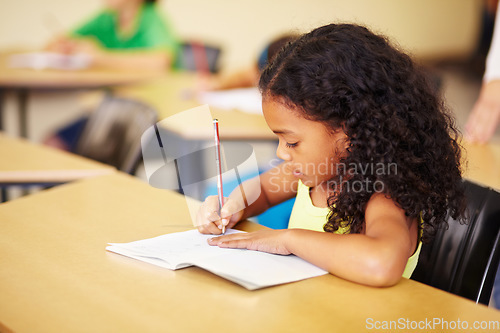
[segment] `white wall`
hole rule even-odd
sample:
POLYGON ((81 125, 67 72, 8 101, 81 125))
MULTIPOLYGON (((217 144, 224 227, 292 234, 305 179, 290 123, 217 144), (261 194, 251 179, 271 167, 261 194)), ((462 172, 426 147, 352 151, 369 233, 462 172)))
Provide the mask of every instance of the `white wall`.
MULTIPOLYGON (((198 37, 218 43, 224 47, 223 65, 230 68, 242 66, 253 60, 264 45, 275 36, 290 30, 302 32, 330 22, 346 21, 366 24, 378 31, 391 37, 407 50, 419 57, 424 58, 454 55, 462 56, 468 54, 474 48, 480 17, 481 0, 279 0, 160 0, 160 6, 172 21, 180 37, 198 37)), ((43 46, 60 25, 60 30, 68 29, 87 18, 103 4, 102 0, 0 0, 0 49, 13 46, 36 47, 43 46), (54 20, 60 23, 54 24, 54 20)))

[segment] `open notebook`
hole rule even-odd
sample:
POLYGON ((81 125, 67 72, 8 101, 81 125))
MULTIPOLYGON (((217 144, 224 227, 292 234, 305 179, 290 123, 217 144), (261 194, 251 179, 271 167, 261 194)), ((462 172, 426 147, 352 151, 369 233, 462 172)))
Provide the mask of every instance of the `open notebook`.
MULTIPOLYGON (((106 250, 172 270, 193 266, 198 266, 222 277, 241 285, 250 290, 297 281, 326 274, 328 272, 313 265, 294 255, 283 256, 241 249, 226 249, 208 245, 207 239, 215 236, 201 234, 196 230, 169 234, 153 238, 126 243, 110 243, 106 250)), ((225 234, 240 232, 236 230, 230 229, 225 234)))

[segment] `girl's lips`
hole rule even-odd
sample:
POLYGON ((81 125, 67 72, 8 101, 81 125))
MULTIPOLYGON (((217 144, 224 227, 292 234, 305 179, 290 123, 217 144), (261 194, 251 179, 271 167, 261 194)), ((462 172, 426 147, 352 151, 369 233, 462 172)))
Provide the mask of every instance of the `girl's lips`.
POLYGON ((293 170, 293 172, 292 172, 295 177, 298 177, 302 175, 302 173, 301 172, 297 170, 293 170))

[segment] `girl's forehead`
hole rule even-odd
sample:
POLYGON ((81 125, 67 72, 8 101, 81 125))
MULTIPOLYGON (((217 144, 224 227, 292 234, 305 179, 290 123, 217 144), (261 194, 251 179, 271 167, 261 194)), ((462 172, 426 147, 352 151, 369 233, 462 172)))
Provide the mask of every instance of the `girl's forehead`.
POLYGON ((333 127, 325 122, 310 119, 310 118, 305 115, 303 110, 297 107, 293 107, 282 98, 276 97, 264 97, 262 102, 264 117, 268 125, 273 132, 283 134, 287 133, 289 134, 293 133, 298 134, 313 131, 320 132, 329 135, 334 135, 343 131, 341 126, 333 127))
POLYGON ((281 102, 277 101, 273 99, 263 100, 262 104, 264 117, 268 125, 272 131, 277 132, 282 132, 297 131, 293 129, 304 125, 305 119, 302 114, 291 108, 285 104, 281 102))
POLYGON ((331 132, 324 123, 306 118, 301 110, 291 107, 285 103, 275 99, 263 99, 263 112, 267 123, 271 130, 277 134, 296 134, 307 133, 311 130, 318 132, 331 132))
POLYGON ((304 112, 298 107, 291 106, 291 103, 287 103, 285 98, 279 97, 270 96, 268 97, 263 97, 262 105, 264 112, 271 113, 276 116, 281 116, 279 115, 290 117, 305 118, 304 112))

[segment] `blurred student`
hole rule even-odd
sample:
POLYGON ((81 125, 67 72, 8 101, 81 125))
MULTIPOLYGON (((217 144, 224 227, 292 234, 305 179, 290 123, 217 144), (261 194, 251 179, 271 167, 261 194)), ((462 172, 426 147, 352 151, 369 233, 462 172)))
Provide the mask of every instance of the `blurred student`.
MULTIPOLYGON (((490 49, 488 53, 485 72, 483 78, 483 83, 481 88, 479 97, 475 104, 466 124, 465 129, 466 138, 471 142, 482 143, 487 143, 494 134, 500 122, 500 23, 496 22, 490 49)), ((497 6, 496 13, 496 17, 499 18, 500 7, 497 6)))
POLYGON ((105 0, 105 8, 81 26, 66 35, 58 37, 48 45, 47 50, 70 54, 81 53, 91 56, 92 64, 100 67, 123 68, 133 68, 159 70, 169 68, 174 61, 179 48, 177 39, 171 28, 169 23, 157 9, 155 0, 105 0))
POLYGON ((261 72, 277 53, 285 46, 296 39, 298 35, 292 34, 285 34, 275 39, 262 50, 256 62, 250 66, 232 73, 216 75, 209 77, 201 77, 198 83, 198 89, 203 91, 206 90, 219 90, 241 88, 252 87, 257 86, 260 75, 261 72))
MULTIPOLYGON (((47 46, 47 50, 69 54, 83 53, 90 57, 92 65, 100 67, 122 69, 166 70, 172 67, 179 50, 179 43, 168 22, 158 9, 155 0, 105 0, 105 8, 85 23, 66 35, 58 37, 47 46)), ((87 117, 82 117, 75 122, 67 126, 45 139, 43 143, 65 150, 74 150, 78 139, 87 121, 87 117)))

